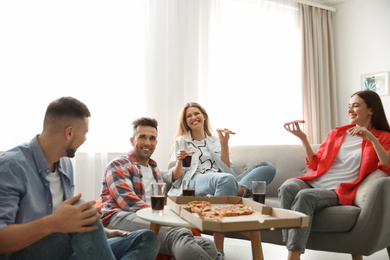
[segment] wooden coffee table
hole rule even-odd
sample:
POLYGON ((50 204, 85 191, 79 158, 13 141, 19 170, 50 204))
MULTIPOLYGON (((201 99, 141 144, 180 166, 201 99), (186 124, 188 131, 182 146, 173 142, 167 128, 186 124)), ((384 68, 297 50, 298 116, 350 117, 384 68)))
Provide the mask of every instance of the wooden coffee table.
POLYGON ((139 210, 136 212, 137 216, 141 218, 150 222, 150 226, 149 229, 154 231, 157 235, 161 226, 172 226, 176 227, 195 228, 194 226, 182 218, 173 211, 167 206, 165 205, 163 212, 161 215, 157 213, 153 213, 151 206, 150 208, 146 208, 139 210))
MULTIPOLYGON (((151 208, 146 208, 139 210, 136 214, 141 218, 150 222, 151 223, 149 228, 158 234, 159 230, 161 226, 169 226, 191 228, 196 228, 196 227, 182 218, 167 206, 165 206, 162 214, 154 213, 152 212, 151 208)), ((242 234, 246 236, 250 239, 251 243, 252 253, 252 260, 262 260, 264 259, 262 250, 260 229, 256 230, 244 231, 235 231, 242 234)), ((262 229, 268 229, 267 227, 262 229)))

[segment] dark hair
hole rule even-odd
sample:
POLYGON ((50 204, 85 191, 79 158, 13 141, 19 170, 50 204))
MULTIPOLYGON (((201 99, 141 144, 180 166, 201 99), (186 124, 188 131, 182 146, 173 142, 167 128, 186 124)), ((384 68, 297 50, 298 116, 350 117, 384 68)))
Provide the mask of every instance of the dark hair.
POLYGON ((375 129, 390 132, 390 127, 386 117, 385 113, 380 97, 376 92, 369 90, 362 90, 364 91, 359 91, 355 93, 350 97, 357 95, 364 100, 364 101, 368 107, 372 109, 373 113, 372 118, 372 123, 375 128, 375 129))
POLYGON ((132 122, 133 128, 133 135, 136 132, 138 127, 141 126, 149 126, 153 127, 157 130, 158 123, 156 119, 152 118, 145 117, 141 117, 141 118, 136 119, 132 122))
POLYGON ((46 125, 50 120, 55 119, 66 117, 74 119, 82 119, 86 117, 90 117, 91 115, 89 110, 85 104, 75 98, 71 97, 62 97, 58 99, 51 102, 48 106, 45 114, 44 125, 46 125))

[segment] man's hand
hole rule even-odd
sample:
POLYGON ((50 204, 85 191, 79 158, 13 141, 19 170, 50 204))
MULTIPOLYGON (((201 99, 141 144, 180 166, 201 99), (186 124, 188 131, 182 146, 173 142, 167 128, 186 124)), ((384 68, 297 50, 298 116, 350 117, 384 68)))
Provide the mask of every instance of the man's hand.
POLYGON ((95 203, 95 201, 84 202, 80 204, 72 205, 81 199, 81 193, 63 202, 60 206, 51 216, 51 221, 55 232, 68 233, 78 232, 81 233, 86 232, 90 232, 98 229, 98 226, 87 226, 99 220, 101 215, 96 213, 100 212, 100 207, 96 208, 92 207, 95 203))
POLYGON ((52 214, 37 220, 22 224, 11 224, 6 226, 0 230, 0 254, 3 254, 18 251, 40 240, 50 234, 56 232, 68 233, 71 232, 90 232, 98 229, 98 226, 85 226, 95 222, 100 219, 100 215, 95 213, 100 212, 100 208, 91 208, 95 202, 91 201, 75 205, 72 205, 81 199, 81 194, 80 194, 63 202, 57 210, 52 214))

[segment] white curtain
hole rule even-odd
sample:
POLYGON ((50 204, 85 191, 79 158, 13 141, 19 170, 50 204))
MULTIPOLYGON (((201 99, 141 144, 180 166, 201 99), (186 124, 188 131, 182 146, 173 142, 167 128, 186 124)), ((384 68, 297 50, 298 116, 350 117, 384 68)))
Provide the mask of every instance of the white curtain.
POLYGON ((160 125, 160 135, 158 147, 154 157, 158 160, 161 169, 166 169, 170 146, 177 127, 177 118, 180 110, 186 102, 192 101, 201 103, 209 113, 213 128, 229 128, 238 133, 229 142, 233 145, 244 144, 276 144, 297 143, 297 139, 283 129, 283 123, 302 117, 301 66, 301 41, 298 25, 298 4, 288 1, 234 0, 193 1, 189 0, 154 0, 148 2, 146 41, 146 95, 150 101, 146 109, 149 114, 159 119, 160 125))
POLYGON ((9 149, 21 143, 30 141, 33 136, 41 132, 44 114, 47 106, 52 100, 62 96, 73 96, 84 102, 91 110, 90 129, 87 135, 87 140, 79 149, 74 161, 76 192, 82 192, 85 199, 94 199, 100 191, 103 170, 115 152, 126 153, 130 147, 131 121, 145 113, 145 16, 146 4, 142 1, 88 1, 80 0, 58 1, 45 0, 21 1, 0 1, 0 113, 1 117, 0 138, 0 152, 9 149))
POLYGON ((303 81, 303 92, 304 118, 306 119, 305 130, 308 134, 309 142, 314 144, 321 143, 325 140, 327 133, 338 125, 338 121, 336 91, 336 81, 333 36, 332 13, 333 12, 310 6, 299 4, 299 15, 300 25, 302 32, 303 66, 302 73, 303 81))
POLYGON ((161 169, 166 169, 173 136, 176 131, 178 112, 187 101, 200 102, 209 113, 213 128, 227 127, 238 133, 231 139, 231 144, 281 144, 298 142, 281 127, 285 121, 302 118, 300 47, 300 39, 297 27, 297 5, 288 1, 242 0, 212 0, 208 1, 186 0, 119 0, 114 2, 69 0, 64 2, 37 0, 33 1, 0 1, 0 85, 2 92, 0 99, 0 108, 3 123, 0 132, 0 150, 5 150, 30 139, 41 130, 44 112, 49 102, 60 96, 71 95, 86 103, 92 114, 87 142, 79 150, 74 161, 76 176, 76 192, 82 192, 87 200, 96 198, 100 191, 102 174, 107 163, 115 156, 125 154, 131 147, 129 140, 132 120, 141 116, 155 117, 159 122, 159 142, 153 158, 159 163, 161 169))
POLYGON ((230 128, 238 134, 230 139, 231 145, 246 144, 286 144, 297 143, 297 139, 285 131, 282 124, 295 119, 302 118, 301 85, 301 54, 298 24, 298 9, 297 4, 289 1, 227 0, 214 1, 216 5, 212 14, 209 53, 208 85, 204 90, 200 100, 209 112, 212 125, 216 128, 230 128))

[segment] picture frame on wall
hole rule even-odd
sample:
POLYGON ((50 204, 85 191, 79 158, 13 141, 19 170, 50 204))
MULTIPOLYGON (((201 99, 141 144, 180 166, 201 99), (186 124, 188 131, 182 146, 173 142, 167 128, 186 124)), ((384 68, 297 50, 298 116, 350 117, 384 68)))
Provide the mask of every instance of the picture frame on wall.
POLYGON ((385 71, 385 72, 374 73, 370 74, 362 75, 362 90, 370 90, 374 91, 379 95, 389 95, 389 87, 390 89, 389 82, 389 71, 385 71))

